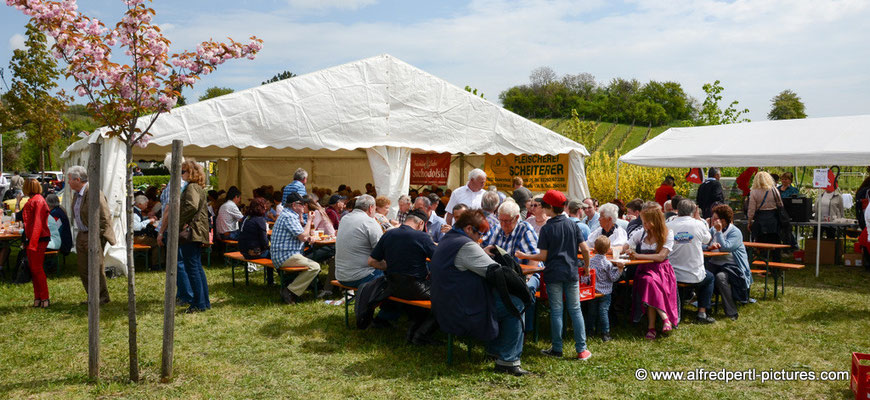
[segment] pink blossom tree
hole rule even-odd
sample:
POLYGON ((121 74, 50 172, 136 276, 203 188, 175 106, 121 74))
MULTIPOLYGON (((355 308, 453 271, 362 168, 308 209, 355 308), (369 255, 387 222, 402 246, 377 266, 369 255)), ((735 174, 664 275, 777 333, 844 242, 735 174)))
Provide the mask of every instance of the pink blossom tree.
POLYGON ((51 50, 54 56, 65 62, 64 75, 75 82, 75 92, 87 100, 88 106, 94 117, 106 127, 108 136, 121 138, 126 144, 127 177, 127 227, 128 305, 130 360, 130 381, 139 380, 138 354, 136 336, 135 272, 133 263, 132 178, 132 149, 134 145, 145 147, 149 141, 151 127, 162 113, 170 112, 175 105, 182 89, 191 87, 202 76, 210 73, 227 60, 243 58, 253 59, 262 47, 262 40, 252 36, 249 43, 205 41, 198 45, 195 51, 184 51, 170 55, 170 43, 152 21, 156 11, 145 6, 145 0, 123 0, 128 9, 114 28, 109 28, 101 21, 78 12, 76 0, 47 1, 43 0, 6 0, 7 5, 14 7, 31 17, 31 21, 38 29, 47 33, 56 41, 51 50), (113 50, 123 51, 126 63, 112 60, 113 50))

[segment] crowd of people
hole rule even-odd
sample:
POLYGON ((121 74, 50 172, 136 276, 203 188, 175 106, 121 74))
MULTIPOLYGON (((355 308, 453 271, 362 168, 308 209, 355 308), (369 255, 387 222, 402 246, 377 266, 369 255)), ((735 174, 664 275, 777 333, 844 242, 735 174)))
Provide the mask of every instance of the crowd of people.
MULTIPOLYGON (((575 348, 571 358, 585 360, 591 357, 587 332, 599 336, 602 342, 611 341, 610 316, 626 316, 633 322, 646 322, 646 338, 652 340, 668 334, 681 323, 678 286, 693 293, 698 310, 694 320, 704 325, 717 322, 709 313, 714 292, 721 295, 725 316, 737 321, 740 305, 755 302, 748 296, 752 280, 743 234, 734 224, 734 210, 725 203, 717 169, 711 167, 708 179, 699 187, 697 202, 675 194, 673 177, 667 177, 652 202, 634 198, 626 203, 616 199, 601 205, 595 198, 571 199, 555 189, 534 196, 516 176, 511 194, 485 187, 486 172, 474 168, 465 184, 453 191, 437 188, 413 190, 397 199, 395 214, 391 214, 391 200, 377 194, 372 184, 366 184, 366 194, 341 184, 336 191, 314 187, 308 192, 308 172, 299 168, 285 187, 259 186, 245 202, 238 187, 207 191, 203 166, 189 158, 182 161, 177 287, 177 304, 186 305, 188 314, 210 309, 209 289, 201 258, 203 245, 235 242, 245 259, 269 259, 275 267, 297 267, 298 274, 282 274, 278 296, 287 304, 299 303, 326 265, 331 279, 356 289, 358 324, 391 328, 404 313, 412 321, 406 336, 408 343, 423 345, 437 342, 433 335, 437 330, 482 339, 497 371, 518 375, 528 373, 520 365, 524 335, 534 329, 533 310, 537 292, 549 305, 551 345, 543 355, 564 358, 563 314, 572 321, 575 348), (580 284, 591 284, 594 270, 596 298, 590 302, 586 324, 580 302, 580 284), (432 300, 431 311, 382 301, 391 295, 408 300, 432 300), (537 268, 535 274, 519 274, 519 266, 537 268), (621 253, 643 262, 628 266, 621 253), (704 251, 717 251, 719 255, 705 258, 704 251), (336 240, 322 244, 323 236, 336 240)), ((24 225, 24 245, 33 276, 34 307, 49 307, 50 301, 42 265, 47 248, 68 252, 74 244, 78 253, 78 269, 84 288, 88 290, 87 258, 88 232, 88 180, 85 168, 74 165, 66 173, 73 200, 69 218, 53 194, 44 199, 36 179, 24 180, 15 212, 24 225), (73 243, 69 228, 75 222, 78 233, 73 243)), ((776 212, 784 197, 793 195, 791 174, 782 174, 779 188, 770 174, 762 170, 755 175, 746 207, 752 241, 780 243, 776 212)), ((152 246, 154 269, 163 262, 170 191, 151 187, 135 194, 133 211, 134 242, 152 246)), ((101 192, 100 239, 103 245, 116 241, 105 197, 101 192)), ((110 302, 102 267, 99 285, 101 305, 110 302)), ((858 192, 859 198, 870 198, 870 177, 858 192)), ((328 285, 320 297, 336 295, 328 285)))

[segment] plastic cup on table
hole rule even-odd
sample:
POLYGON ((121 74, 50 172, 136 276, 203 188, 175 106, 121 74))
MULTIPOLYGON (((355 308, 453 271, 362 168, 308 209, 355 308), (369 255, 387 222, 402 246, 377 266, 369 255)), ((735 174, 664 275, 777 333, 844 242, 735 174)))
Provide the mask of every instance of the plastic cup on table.
POLYGON ((620 255, 621 249, 620 247, 612 247, 611 250, 613 259, 620 259, 620 255))

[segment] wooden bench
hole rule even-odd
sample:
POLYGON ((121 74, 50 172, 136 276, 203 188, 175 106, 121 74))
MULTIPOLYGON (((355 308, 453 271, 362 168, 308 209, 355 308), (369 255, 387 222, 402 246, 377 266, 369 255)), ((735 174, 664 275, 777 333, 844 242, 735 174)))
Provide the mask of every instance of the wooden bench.
MULTIPOLYGON (((347 328, 349 328, 349 305, 350 301, 353 297, 349 294, 349 290, 358 290, 356 288, 343 285, 337 280, 332 280, 330 283, 335 287, 342 289, 344 291, 345 323, 347 328)), ((387 300, 429 310, 431 310, 431 301, 427 300, 409 300, 400 298, 393 296, 389 296, 387 300)), ((448 347, 447 363, 452 364, 453 359, 454 335, 449 333, 448 334, 447 348, 448 347)), ((472 348, 471 344, 467 344, 467 350, 469 358, 471 357, 472 348)))
POLYGON ((759 260, 755 260, 750 264, 753 266, 766 268, 763 270, 751 270, 754 274, 755 271, 764 272, 765 282, 765 289, 764 296, 766 299, 767 289, 767 277, 770 276, 774 279, 774 298, 777 298, 778 287, 778 283, 781 287, 780 291, 784 296, 784 274, 786 270, 797 270, 805 268, 805 265, 788 263, 759 260))
MULTIPOLYGON (((264 283, 267 283, 267 271, 275 269, 272 260, 267 258, 253 259, 247 259, 239 252, 233 252, 229 253, 224 253, 225 260, 231 267, 232 281, 232 285, 235 286, 235 268, 239 266, 245 269, 245 277, 246 287, 249 283, 249 271, 247 267, 247 263, 259 265, 264 267, 264 283)), ((290 273, 307 271, 309 268, 302 266, 296 267, 283 267, 277 268, 279 274, 285 272, 290 273)), ((313 283, 315 298, 318 293, 318 279, 314 279, 313 283)))
POLYGON ((62 269, 65 265, 65 260, 66 256, 63 256, 63 262, 61 259, 62 255, 56 250, 48 250, 45 252, 45 256, 52 256, 56 257, 57 270, 55 274, 55 276, 59 276, 61 273, 62 269))

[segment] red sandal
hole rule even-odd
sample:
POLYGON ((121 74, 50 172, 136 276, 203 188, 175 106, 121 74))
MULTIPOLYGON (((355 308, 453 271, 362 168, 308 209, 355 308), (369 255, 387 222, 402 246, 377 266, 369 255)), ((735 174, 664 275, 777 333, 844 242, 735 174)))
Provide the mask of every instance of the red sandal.
POLYGON ((657 335, 656 332, 655 328, 652 328, 648 330, 645 336, 646 339, 651 340, 655 340, 657 335))

